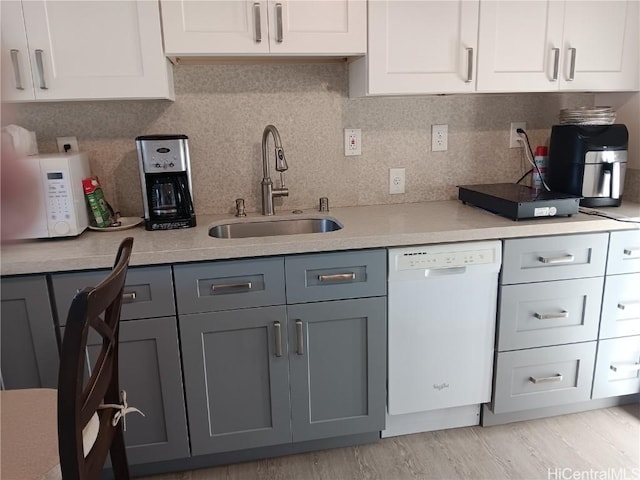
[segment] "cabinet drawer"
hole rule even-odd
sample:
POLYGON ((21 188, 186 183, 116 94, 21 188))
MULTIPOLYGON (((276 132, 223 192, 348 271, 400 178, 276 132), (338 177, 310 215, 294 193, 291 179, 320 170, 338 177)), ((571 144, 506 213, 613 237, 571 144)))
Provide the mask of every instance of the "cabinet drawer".
POLYGON ((600 315, 600 304, 603 288, 603 277, 502 286, 500 292, 498 327, 498 350, 502 351, 596 340, 600 315))
POLYGON ((640 230, 632 230, 630 231, 620 231, 611 233, 607 266, 607 275, 640 272, 640 230))
MULTIPOLYGON (((152 267, 130 267, 127 273, 125 284, 121 314, 121 320, 149 318, 175 315, 175 308, 173 298, 173 285, 170 266, 156 266, 152 267)), ((109 270, 96 270, 64 274, 56 274, 51 277, 59 322, 61 326, 66 324, 67 314, 73 298, 79 289, 96 286, 100 282, 108 275, 109 270)))
POLYGON ((529 238, 505 240, 503 254, 503 268, 501 280, 501 284, 510 284, 600 276, 604 274, 609 233, 529 238))
POLYGON ((596 342, 582 343, 500 353, 497 354, 493 408, 494 414, 540 408, 589 400, 595 359, 596 342))
POLYGON ((631 337, 603 340, 598 342, 598 349, 595 369, 592 399, 615 396, 640 393, 640 335, 631 337))
POLYGON ((605 282, 599 338, 609 338, 633 335, 640 335, 640 273, 607 276, 605 282))
POLYGON ((262 306, 285 304, 284 261, 282 257, 211 262, 174 266, 177 305, 179 314, 219 311, 262 306))
POLYGON ((334 253, 312 254, 286 257, 285 264, 287 283, 287 302, 291 304, 318 301, 364 297, 381 296, 386 295, 386 250, 353 251, 334 253))

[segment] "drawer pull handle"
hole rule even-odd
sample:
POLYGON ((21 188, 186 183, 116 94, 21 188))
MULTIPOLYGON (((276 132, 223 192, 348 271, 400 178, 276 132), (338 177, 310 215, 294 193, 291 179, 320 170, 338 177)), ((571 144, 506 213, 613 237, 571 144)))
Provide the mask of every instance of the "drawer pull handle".
POLYGON ((281 328, 281 324, 278 320, 274 322, 275 350, 275 356, 277 357, 281 357, 282 355, 282 349, 281 328))
POLYGON ((261 18, 260 7, 261 9, 260 3, 253 3, 254 23, 254 41, 257 43, 261 43, 262 39, 261 30, 261 18))
POLYGON ((640 363, 614 363, 610 365, 610 369, 615 372, 627 372, 640 371, 640 363))
POLYGON ((229 284, 225 284, 211 285, 211 290, 212 294, 223 293, 227 293, 237 291, 247 291, 252 289, 252 282, 244 282, 246 283, 229 284))
POLYGON ((630 309, 628 310, 637 309, 640 307, 640 302, 629 302, 627 303, 618 303, 617 306, 618 309, 623 310, 630 309))
POLYGON ((534 314, 535 318, 542 320, 556 319, 567 318, 569 317, 569 312, 565 310, 560 311, 562 312, 555 313, 551 313, 543 314, 535 312, 534 314))
POLYGON ((640 248, 627 248, 625 249, 624 250, 624 254, 628 256, 635 256, 640 255, 640 248))
POLYGON ((296 320, 295 324, 296 328, 296 352, 299 356, 304 354, 303 329, 303 324, 302 320, 296 320))
POLYGON ((560 382, 564 379, 563 378, 562 374, 556 374, 556 375, 548 377, 529 377, 529 381, 534 384, 545 383, 555 383, 560 382))
POLYGON ((336 274, 324 275, 319 275, 318 278, 319 281, 324 283, 344 281, 352 281, 356 279, 356 274, 353 272, 349 273, 336 274))
POLYGON ((125 301, 135 301, 136 299, 136 292, 124 292, 122 295, 122 299, 125 301))
POLYGON ((559 264, 572 263, 575 259, 574 255, 569 254, 559 257, 549 257, 539 256, 538 259, 541 263, 548 264, 559 264))

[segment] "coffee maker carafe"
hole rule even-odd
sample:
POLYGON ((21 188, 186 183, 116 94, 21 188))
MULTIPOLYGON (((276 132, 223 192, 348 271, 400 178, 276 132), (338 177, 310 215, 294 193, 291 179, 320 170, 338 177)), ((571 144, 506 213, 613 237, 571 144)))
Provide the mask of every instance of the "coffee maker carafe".
POLYGON ((627 162, 628 132, 626 126, 621 123, 611 125, 556 125, 552 127, 549 150, 549 158, 547 183, 553 191, 567 193, 583 197, 580 202, 581 206, 592 207, 619 206, 621 203, 627 162))
POLYGON ((191 193, 192 189, 188 143, 188 137, 184 135, 149 135, 136 137, 136 141, 142 186, 145 220, 145 226, 147 230, 163 230, 179 228, 187 228, 195 226, 196 222, 191 193))

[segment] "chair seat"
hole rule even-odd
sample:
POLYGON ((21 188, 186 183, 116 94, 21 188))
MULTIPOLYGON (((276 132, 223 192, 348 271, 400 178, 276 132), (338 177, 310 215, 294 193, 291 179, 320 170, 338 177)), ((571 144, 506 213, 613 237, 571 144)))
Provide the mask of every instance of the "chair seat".
POLYGON ((57 480, 62 478, 59 463, 57 419, 57 389, 25 389, 0 391, 0 431, 2 438, 0 465, 0 477, 4 480, 57 480))

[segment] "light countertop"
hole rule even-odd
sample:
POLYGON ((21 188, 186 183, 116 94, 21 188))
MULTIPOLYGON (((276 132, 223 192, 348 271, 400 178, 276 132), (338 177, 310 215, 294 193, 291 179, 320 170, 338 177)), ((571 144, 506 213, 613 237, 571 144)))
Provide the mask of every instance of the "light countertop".
MULTIPOLYGON (((120 241, 127 236, 134 236, 134 244, 131 265, 147 265, 299 253, 413 245, 606 231, 640 228, 638 224, 617 221, 591 215, 579 214, 572 217, 543 218, 516 222, 454 200, 422 203, 333 208, 328 215, 342 224, 344 228, 336 232, 237 239, 218 239, 207 236, 209 228, 215 224, 238 221, 235 217, 228 215, 197 216, 198 226, 190 229, 148 232, 141 226, 124 231, 108 232, 86 231, 78 237, 65 239, 33 240, 1 246, 0 275, 7 275, 67 271, 111 267, 120 241)), ((603 210, 616 216, 640 217, 640 204, 627 203, 620 207, 603 210)), ((279 213, 271 218, 255 214, 248 215, 260 220, 273 220, 302 216, 279 213)), ((316 211, 304 211, 304 216, 315 217, 323 216, 316 211)))

